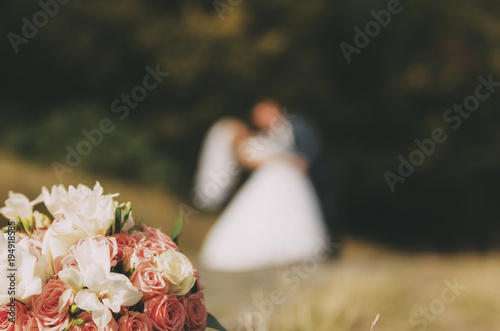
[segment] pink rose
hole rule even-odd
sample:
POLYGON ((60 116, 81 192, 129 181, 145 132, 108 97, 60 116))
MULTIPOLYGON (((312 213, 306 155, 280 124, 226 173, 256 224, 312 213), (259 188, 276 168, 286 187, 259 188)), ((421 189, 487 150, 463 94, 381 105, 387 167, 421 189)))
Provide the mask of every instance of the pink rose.
POLYGON ((185 309, 186 313, 186 319, 185 323, 188 330, 193 331, 200 331, 206 329, 207 317, 207 312, 203 297, 202 291, 197 293, 193 293, 180 298, 180 301, 183 305, 185 309))
POLYGON ((36 319, 39 329, 44 330, 64 330, 69 323, 69 308, 74 299, 72 292, 66 292, 71 295, 66 296, 66 302, 62 302, 60 307, 60 299, 66 291, 70 289, 68 285, 62 280, 51 279, 44 287, 41 294, 33 297, 32 302, 33 300, 32 312, 36 319))
POLYGON ((119 262, 120 261, 124 259, 133 253, 133 249, 137 242, 136 238, 124 231, 121 232, 112 236, 116 239, 116 240, 118 248, 118 252, 116 256, 119 262))
POLYGON ((64 256, 59 256, 58 258, 54 259, 54 266, 56 274, 60 272, 59 271, 70 268, 80 271, 80 269, 77 261, 75 256, 72 254, 70 254, 63 257, 64 256))
POLYGON ((125 265, 127 270, 129 270, 137 267, 140 263, 145 262, 154 263, 155 260, 157 255, 156 251, 150 249, 144 246, 140 245, 139 245, 137 246, 136 246, 133 252, 127 259, 125 265))
POLYGON ((25 306, 21 303, 17 301, 12 301, 8 304, 2 305, 0 307, 0 330, 12 331, 17 330, 21 330, 17 327, 20 325, 23 315, 26 315, 27 312, 25 306))
MULTIPOLYGON (((169 245, 164 242, 157 239, 147 239, 147 240, 143 242, 143 245, 149 249, 154 251, 160 254, 172 248, 173 247, 169 245)), ((174 250, 178 251, 180 250, 176 249, 174 250)))
POLYGON ((134 286, 140 290, 143 294, 143 302, 147 301, 155 296, 163 294, 167 294, 169 287, 168 282, 162 275, 157 268, 148 262, 141 262, 137 267, 135 271, 131 277, 131 281, 134 286))
POLYGON ((144 246, 138 246, 134 251, 134 253, 137 258, 140 262, 154 262, 156 256, 156 252, 144 246))
MULTIPOLYGON (((80 319, 84 321, 84 325, 79 326, 75 326, 73 325, 70 329, 70 331, 98 331, 99 329, 92 319, 92 315, 86 311, 81 313, 77 316, 77 319, 80 319)), ((118 325, 114 319, 113 318, 110 322, 102 331, 118 331, 118 325)))
POLYGON ((168 236, 157 229, 148 227, 143 225, 143 232, 147 235, 147 240, 146 247, 147 247, 161 251, 165 251, 168 249, 173 249, 179 251, 178 247, 169 236, 168 236))
POLYGON ((26 331, 30 331, 39 330, 38 327, 36 320, 31 312, 27 312, 27 313, 21 315, 16 323, 16 331, 21 331, 19 330, 26 331))
POLYGON ((144 233, 137 231, 135 231, 131 233, 131 236, 135 239, 137 243, 141 243, 141 242, 145 241, 146 237, 144 233))
POLYGON ((128 312, 119 319, 118 323, 119 327, 118 331, 127 331, 131 330, 138 331, 153 331, 153 326, 151 320, 144 314, 136 312, 128 312))
POLYGON ((163 331, 179 331, 183 330, 186 317, 186 314, 184 308, 175 295, 161 295, 155 297, 144 304, 144 312, 151 320, 156 330, 163 331))

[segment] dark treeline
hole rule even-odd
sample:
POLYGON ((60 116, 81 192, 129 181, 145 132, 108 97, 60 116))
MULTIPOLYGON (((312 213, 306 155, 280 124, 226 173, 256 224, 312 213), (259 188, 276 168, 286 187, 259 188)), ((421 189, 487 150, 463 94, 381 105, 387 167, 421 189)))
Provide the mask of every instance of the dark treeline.
POLYGON ((91 154, 73 162, 87 171, 121 177, 152 184, 188 196, 201 138, 214 120, 227 115, 246 118, 251 106, 261 98, 274 98, 292 113, 301 112, 316 122, 335 161, 338 199, 348 233, 408 247, 439 249, 473 248, 482 250, 496 245, 500 236, 499 209, 500 129, 499 113, 500 89, 494 82, 500 82, 500 3, 496 0, 444 1, 333 1, 329 0, 209 1, 175 0, 67 1, 44 0, 1 2, 3 17, 0 24, 4 37, 0 56, 2 77, 0 131, 0 146, 48 166, 55 161, 65 164, 68 150, 76 150, 79 143, 98 129, 103 133, 95 136, 91 154), (127 98, 140 85, 139 99, 127 98), (482 100, 475 98, 478 89, 482 100))

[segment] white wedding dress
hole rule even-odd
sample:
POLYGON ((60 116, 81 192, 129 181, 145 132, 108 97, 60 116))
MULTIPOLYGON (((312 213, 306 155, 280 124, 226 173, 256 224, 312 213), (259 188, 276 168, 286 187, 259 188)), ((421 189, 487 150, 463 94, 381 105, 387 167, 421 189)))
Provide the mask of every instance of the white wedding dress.
POLYGON ((308 178, 286 157, 294 143, 291 129, 289 126, 280 131, 272 132, 266 137, 262 135, 248 139, 243 147, 247 149, 248 153, 262 162, 260 167, 254 171, 248 180, 234 197, 208 234, 206 238, 200 254, 200 260, 207 268, 228 271, 243 271, 256 268, 271 267, 298 262, 309 257, 314 257, 322 248, 320 243, 324 241, 326 234, 321 212, 314 189, 308 178))
POLYGON ((199 163, 194 180, 194 191, 193 202, 196 208, 211 211, 216 211, 222 206, 233 192, 241 171, 233 152, 233 140, 237 134, 238 126, 237 120, 229 118, 223 118, 215 123, 208 132, 204 141, 201 151, 199 163))

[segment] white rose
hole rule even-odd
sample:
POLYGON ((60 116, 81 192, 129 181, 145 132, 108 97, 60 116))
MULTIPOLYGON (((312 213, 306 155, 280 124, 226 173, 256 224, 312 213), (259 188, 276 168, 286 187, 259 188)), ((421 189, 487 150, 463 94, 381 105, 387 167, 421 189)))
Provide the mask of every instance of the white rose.
POLYGON ((172 249, 169 249, 158 257, 157 265, 159 269, 169 282, 170 284, 170 288, 169 293, 177 295, 185 295, 194 285, 196 280, 194 274, 194 270, 192 265, 188 258, 183 254, 172 249))

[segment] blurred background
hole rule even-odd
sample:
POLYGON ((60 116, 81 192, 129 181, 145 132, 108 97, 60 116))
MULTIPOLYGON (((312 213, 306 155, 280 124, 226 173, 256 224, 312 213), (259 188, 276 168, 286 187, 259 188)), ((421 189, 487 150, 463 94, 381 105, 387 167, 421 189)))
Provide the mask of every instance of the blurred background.
MULTIPOLYGON (((342 42, 355 46, 355 26, 364 31, 367 23, 375 20, 370 11, 386 10, 390 1, 367 0, 345 1, 312 0, 308 1, 261 0, 179 1, 136 0, 74 1, 47 8, 53 15, 36 15, 45 7, 34 1, 5 1, 0 3, 2 32, 0 108, 0 198, 6 199, 8 190, 22 191, 34 199, 42 185, 102 182, 105 189, 123 192, 121 200, 131 200, 144 221, 170 229, 181 205, 190 206, 192 179, 204 134, 217 119, 228 115, 247 120, 251 107, 262 98, 273 98, 286 107, 289 113, 305 115, 317 124, 335 164, 336 193, 347 237, 346 256, 361 264, 336 266, 350 271, 336 274, 335 266, 320 274, 355 280, 373 269, 364 263, 393 258, 393 264, 380 270, 382 280, 393 297, 378 293, 383 286, 373 285, 373 300, 366 306, 345 310, 341 310, 338 330, 368 330, 380 304, 399 300, 404 282, 427 272, 429 266, 442 266, 431 280, 438 297, 445 277, 456 278, 460 272, 452 268, 465 262, 464 272, 480 285, 484 269, 499 274, 491 257, 499 246, 500 118, 498 110, 500 92, 494 92, 455 130, 442 119, 445 111, 475 92, 479 75, 500 82, 500 5, 497 0, 457 1, 402 1, 401 11, 362 48, 351 54, 349 64, 340 46, 342 42), (417 147, 413 140, 430 138, 435 128, 442 128, 449 137, 392 193, 384 174, 388 171, 398 175, 399 155, 407 158, 417 147), (113 126, 81 161, 73 156, 74 166, 68 166, 68 153, 87 137, 81 131, 98 129, 106 117, 113 126), (142 84, 148 68, 170 73, 138 103, 128 105, 121 97, 142 84), (405 269, 416 262, 421 269, 405 269), (25 27, 35 20, 39 26, 25 27), (389 273, 390 266, 402 270, 389 273)), ((402 323, 379 325, 380 330, 418 330, 408 324, 408 317, 421 303, 427 306, 433 295, 425 296, 418 285, 412 295, 424 295, 420 300, 406 295, 411 304, 388 306, 385 318, 401 318, 402 323)), ((184 236, 188 250, 194 252, 216 216, 194 213, 184 236)), ((433 326, 438 329, 468 330, 485 318, 465 304, 463 310, 433 326)), ((484 303, 491 320, 478 329, 494 330, 500 314, 500 301, 480 296, 493 294, 478 289, 468 303, 484 303)), ((228 311, 222 320, 233 324, 236 315, 228 311)), ((301 321, 306 331, 311 320, 306 315, 301 321)), ((273 329, 296 330, 282 323, 273 329)), ((292 304, 283 316, 295 316, 292 304)))

